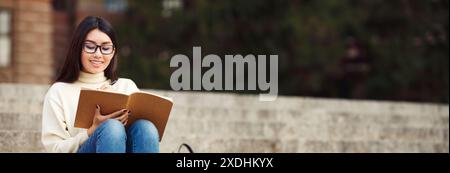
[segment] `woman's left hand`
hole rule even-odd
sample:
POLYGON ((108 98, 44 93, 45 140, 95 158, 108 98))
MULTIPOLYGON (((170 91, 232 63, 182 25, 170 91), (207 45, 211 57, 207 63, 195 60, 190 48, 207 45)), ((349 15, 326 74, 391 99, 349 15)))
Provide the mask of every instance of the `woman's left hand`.
POLYGON ((111 86, 110 85, 105 83, 106 84, 104 84, 99 88, 97 89, 102 90, 107 90, 105 91, 111 90, 111 86))
POLYGON ((128 113, 126 113, 120 116, 115 118, 115 119, 119 121, 125 126, 127 124, 129 115, 131 112, 132 111, 128 111, 128 113))
MULTIPOLYGON (((128 117, 130 112, 129 113, 121 115, 121 116, 114 118, 118 120, 123 124, 126 125, 128 121, 128 117)), ((104 84, 99 88, 98 88, 99 90, 112 91, 111 85, 104 83, 106 84, 104 84)))

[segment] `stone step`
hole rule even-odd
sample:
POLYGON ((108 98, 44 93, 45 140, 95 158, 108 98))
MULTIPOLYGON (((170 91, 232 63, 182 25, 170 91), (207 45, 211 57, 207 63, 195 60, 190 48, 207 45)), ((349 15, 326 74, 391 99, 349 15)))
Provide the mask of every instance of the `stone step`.
MULTIPOLYGON (((255 115, 263 117, 269 115, 282 117, 288 115, 293 116, 310 115, 314 114, 315 116, 326 115, 333 115, 342 117, 349 116, 368 116, 366 117, 385 115, 397 117, 408 116, 419 116, 428 118, 433 117, 448 117, 449 113, 449 109, 448 105, 437 105, 405 103, 394 103, 362 102, 341 100, 337 100, 336 107, 328 107, 323 103, 326 106, 311 106, 311 103, 320 101, 321 99, 314 100, 310 99, 305 99, 299 106, 295 107, 285 108, 282 103, 291 98, 286 98, 280 97, 277 102, 276 106, 266 106, 263 101, 251 106, 245 106, 245 104, 234 104, 231 108, 224 105, 222 101, 210 101, 199 106, 195 101, 187 100, 182 97, 194 97, 184 94, 171 94, 179 96, 172 96, 176 98, 174 102, 174 107, 185 114, 216 115, 218 111, 220 114, 232 114, 255 115), (348 104, 356 106, 345 108, 348 104), (310 105, 309 107, 304 105, 310 105)), ((25 111, 31 113, 37 113, 42 111, 43 95, 36 92, 6 92, 1 90, 5 87, 0 87, 1 92, 0 98, 0 111, 15 112, 25 111)), ((240 99, 244 100, 251 96, 235 96, 240 99)), ((217 94, 203 94, 209 97, 213 97, 217 94)), ((297 100, 303 100, 304 98, 297 98, 297 100)), ((203 100, 209 100, 204 97, 203 100)), ((157 93, 162 92, 157 90, 157 93)))
MULTIPOLYGON (((424 109, 412 109, 416 111, 410 111, 409 108, 402 112, 398 109, 386 108, 382 108, 370 111, 363 111, 367 109, 359 106, 359 103, 353 103, 359 108, 353 107, 346 110, 342 108, 338 109, 322 106, 323 107, 301 108, 305 106, 300 106, 293 108, 283 108, 282 106, 276 107, 272 106, 267 108, 263 103, 252 106, 235 105, 234 107, 228 107, 221 104, 221 102, 210 101, 207 105, 197 105, 192 102, 183 102, 175 100, 174 103, 174 108, 184 112, 186 114, 214 115, 227 114, 240 114, 252 116, 256 115, 262 117, 267 115, 283 117, 287 115, 297 117, 303 115, 308 115, 312 114, 319 115, 334 115, 337 117, 350 117, 359 116, 359 115, 368 117, 385 115, 397 117, 414 116, 427 118, 448 117, 449 113, 449 106, 443 106, 438 107, 432 106, 419 106, 424 109), (203 109, 196 109, 200 107, 203 109)), ((39 99, 26 97, 8 98, 0 96, 0 112, 22 112, 37 113, 42 111, 43 97, 39 99)), ((378 107, 378 104, 373 104, 372 107, 378 107)))
MULTIPOLYGON (((323 131, 329 130, 338 132, 347 131, 364 132, 369 134, 387 128, 415 128, 419 129, 436 128, 448 129, 448 117, 444 117, 440 119, 417 117, 405 117, 381 116, 377 117, 373 116, 367 117, 360 116, 350 117, 342 117, 322 118, 314 115, 300 117, 296 119, 271 118, 271 115, 262 120, 255 117, 251 118, 247 116, 235 114, 223 114, 222 118, 214 114, 207 115, 201 114, 194 114, 186 116, 179 111, 174 110, 171 115, 168 122, 167 128, 174 126, 178 129, 190 130, 188 132, 199 133, 203 131, 228 131, 243 129, 249 129, 242 133, 250 135, 264 132, 270 134, 277 135, 281 133, 290 134, 295 134, 300 129, 304 130, 317 128, 323 131)), ((35 113, 31 114, 25 113, 4 113, 0 112, 0 123, 2 123, 0 130, 4 129, 9 130, 24 129, 29 130, 36 129, 40 129, 41 121, 41 113, 35 113)), ((211 113, 213 111, 206 111, 211 113)))
MULTIPOLYGON (((423 103, 396 102, 382 101, 351 100, 339 99, 327 99, 300 97, 279 96, 274 105, 272 102, 260 102, 257 95, 241 95, 226 93, 190 92, 173 92, 157 90, 150 90, 144 89, 144 91, 155 93, 173 98, 176 106, 186 107, 219 108, 225 109, 246 108, 253 110, 270 111, 274 112, 283 111, 296 111, 303 110, 319 112, 322 110, 343 114, 362 114, 373 115, 386 114, 399 116, 404 115, 408 116, 413 115, 429 117, 443 115, 448 115, 449 108, 448 105, 423 103)), ((0 108, 10 108, 14 103, 18 103, 22 107, 21 103, 41 105, 45 94, 48 89, 48 85, 7 84, 6 84, 0 85, 0 105, 4 105, 0 108)))
POLYGON ((0 130, 36 130, 40 131, 41 129, 42 116, 39 112, 39 114, 18 113, 0 113, 0 121, 1 127, 0 125, 0 130))
MULTIPOLYGON (((192 146, 195 152, 413 152, 448 152, 448 141, 444 142, 416 141, 413 142, 409 141, 375 140, 330 140, 292 139, 274 140, 270 138, 222 138, 218 136, 206 138, 200 137, 188 137, 179 135, 179 137, 165 138, 161 144, 161 152, 171 153, 176 151, 178 147, 181 143, 187 143, 192 146)), ((40 141, 40 132, 36 131, 10 131, 0 130, 0 144, 0 152, 45 152, 40 141)))
POLYGON ((369 124, 371 125, 352 124, 332 125, 295 125, 291 124, 287 125, 282 123, 269 123, 247 122, 242 121, 236 122, 227 122, 213 121, 201 122, 172 120, 167 124, 165 136, 178 136, 182 134, 186 136, 214 137, 216 135, 226 138, 249 138, 298 139, 331 140, 386 140, 419 141, 426 140, 439 142, 448 141, 448 127, 418 127, 396 126, 369 124))
POLYGON ((41 132, 36 130, 0 130, 0 143, 0 152, 43 152, 44 150, 41 141, 41 132))
MULTIPOLYGON (((14 130, 0 130, 0 144, 0 153, 7 152, 22 152, 33 153, 46 152, 41 142, 41 132, 36 130, 24 130, 20 131, 14 130)), ((162 143, 160 147, 160 151, 168 153, 175 152, 177 148, 169 145, 166 145, 162 143)))
MULTIPOLYGON (((429 123, 422 122, 422 126, 417 127, 404 124, 375 123, 377 121, 361 122, 356 122, 352 121, 348 122, 315 124, 307 123, 297 123, 283 120, 262 122, 260 121, 225 121, 217 119, 205 119, 197 118, 185 119, 179 118, 173 114, 167 125, 166 129, 165 138, 176 138, 182 136, 190 136, 208 139, 218 136, 222 138, 235 139, 244 139, 248 138, 259 139, 286 139, 325 140, 379 140, 402 141, 420 141, 424 140, 428 141, 443 142, 448 141, 448 124, 443 123, 436 125, 433 120, 429 123)), ((41 114, 9 113, 0 113, 0 121, 2 124, 0 130, 9 131, 34 130, 40 134, 40 130, 41 114)))
POLYGON ((448 114, 439 114, 435 116, 425 117, 427 116, 409 115, 396 115, 382 114, 381 111, 379 115, 339 113, 320 111, 292 111, 288 110, 284 111, 280 111, 261 109, 242 109, 238 108, 234 109, 218 108, 204 108, 200 109, 193 107, 185 107, 175 106, 171 115, 171 119, 173 117, 179 119, 198 119, 212 121, 212 120, 229 121, 241 121, 264 122, 290 122, 301 125, 306 124, 314 125, 331 124, 379 124, 396 125, 401 126, 401 125, 417 127, 423 127, 448 126, 448 114))
POLYGON ((5 99, 12 99, 10 98, 17 99, 38 100, 43 100, 44 97, 49 87, 49 85, 44 85, 24 84, 14 84, 2 83, 0 86, 0 100, 5 99))
MULTIPOLYGON (((198 152, 448 152, 449 106, 440 104, 393 102, 365 101, 280 96, 275 102, 258 102, 258 95, 240 95, 225 93, 186 92, 175 92, 155 90, 145 90, 174 98, 175 103, 161 144, 161 152, 175 152, 181 143, 188 143, 198 152)), ((0 84, 0 152, 43 152, 40 140, 42 101, 49 86, 44 85, 0 84)))
MULTIPOLYGON (((175 104, 171 115, 176 115, 177 118, 188 119, 195 117, 196 118, 206 119, 210 120, 214 119, 227 120, 240 120, 263 121, 271 121, 275 120, 284 121, 312 122, 315 121, 319 123, 357 123, 366 122, 386 124, 387 123, 403 124, 426 123, 432 123, 433 125, 444 124, 448 124, 448 112, 431 112, 425 116, 426 115, 410 114, 390 114, 381 110, 375 114, 373 113, 355 113, 339 111, 338 112, 318 109, 319 110, 271 110, 263 108, 242 108, 238 107, 234 109, 230 109, 221 107, 204 107, 200 108, 190 105, 183 106, 175 104)), ((9 99, 11 100, 0 99, 0 113, 18 113, 41 114, 42 110, 42 101, 25 99, 21 100, 9 99)))
POLYGON ((173 139, 167 139, 160 144, 164 147, 166 151, 172 151, 181 143, 187 143, 197 152, 249 152, 302 152, 300 153, 309 152, 372 152, 370 153, 379 152, 448 152, 448 142, 410 141, 371 140, 323 140, 301 139, 286 139, 274 140, 270 138, 222 138, 219 136, 210 138, 194 137, 181 137, 173 139))
POLYGON ((337 141, 316 141, 313 140, 301 142, 299 146, 300 150, 299 152, 322 152, 326 151, 339 152, 352 152, 350 153, 359 152, 357 153, 365 152, 388 153, 401 153, 414 151, 415 152, 448 152, 448 140, 446 143, 436 142, 420 141, 422 142, 398 141, 380 140, 372 141, 365 140, 363 141, 349 141, 345 140, 337 141))
POLYGON ((42 113, 42 109, 43 105, 42 101, 34 100, 27 100, 25 99, 21 100, 11 99, 7 100, 3 99, 0 98, 0 113, 23 113, 38 114, 42 113))

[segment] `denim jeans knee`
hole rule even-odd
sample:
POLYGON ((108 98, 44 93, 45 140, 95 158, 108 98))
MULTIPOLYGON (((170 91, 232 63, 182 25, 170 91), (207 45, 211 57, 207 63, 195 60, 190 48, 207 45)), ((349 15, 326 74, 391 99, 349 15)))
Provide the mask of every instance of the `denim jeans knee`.
POLYGON ((121 140, 125 141, 126 139, 126 133, 124 125, 119 121, 115 119, 108 119, 99 126, 97 130, 99 130, 100 136, 102 136, 107 135, 109 138, 113 138, 117 140, 121 140))
POLYGON ((151 122, 147 120, 141 120, 143 119, 135 121, 132 125, 131 125, 127 131, 127 133, 129 138, 127 141, 127 152, 140 153, 155 153, 159 152, 159 134, 157 129, 155 125, 151 122))

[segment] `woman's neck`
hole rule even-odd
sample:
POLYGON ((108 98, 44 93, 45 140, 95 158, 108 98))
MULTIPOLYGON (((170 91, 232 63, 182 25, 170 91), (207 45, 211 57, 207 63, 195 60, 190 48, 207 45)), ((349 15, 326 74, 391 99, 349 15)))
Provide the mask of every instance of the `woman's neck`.
POLYGON ((104 72, 95 73, 95 74, 83 72, 84 71, 80 71, 80 75, 79 76, 78 81, 84 83, 101 83, 107 81, 107 79, 104 75, 104 72))

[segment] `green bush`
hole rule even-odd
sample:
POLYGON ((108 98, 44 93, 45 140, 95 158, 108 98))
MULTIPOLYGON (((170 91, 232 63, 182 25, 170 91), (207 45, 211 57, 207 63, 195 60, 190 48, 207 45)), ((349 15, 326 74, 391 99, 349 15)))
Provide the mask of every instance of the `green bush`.
POLYGON ((448 102, 448 59, 449 55, 448 16, 448 0, 423 1, 419 0, 402 1, 376 0, 202 0, 183 0, 180 8, 164 9, 162 1, 137 0, 129 2, 129 7, 125 19, 117 28, 122 50, 121 55, 121 75, 135 80, 139 87, 163 89, 170 89, 169 81, 172 70, 169 66, 170 58, 176 54, 185 54, 192 57, 192 46, 201 46, 203 55, 213 53, 222 57, 226 54, 279 54, 279 93, 283 95, 292 95, 330 97, 437 102, 448 102), (356 60, 346 60, 352 47, 359 52, 356 60), (353 66, 362 69, 356 72, 347 72, 353 66))

